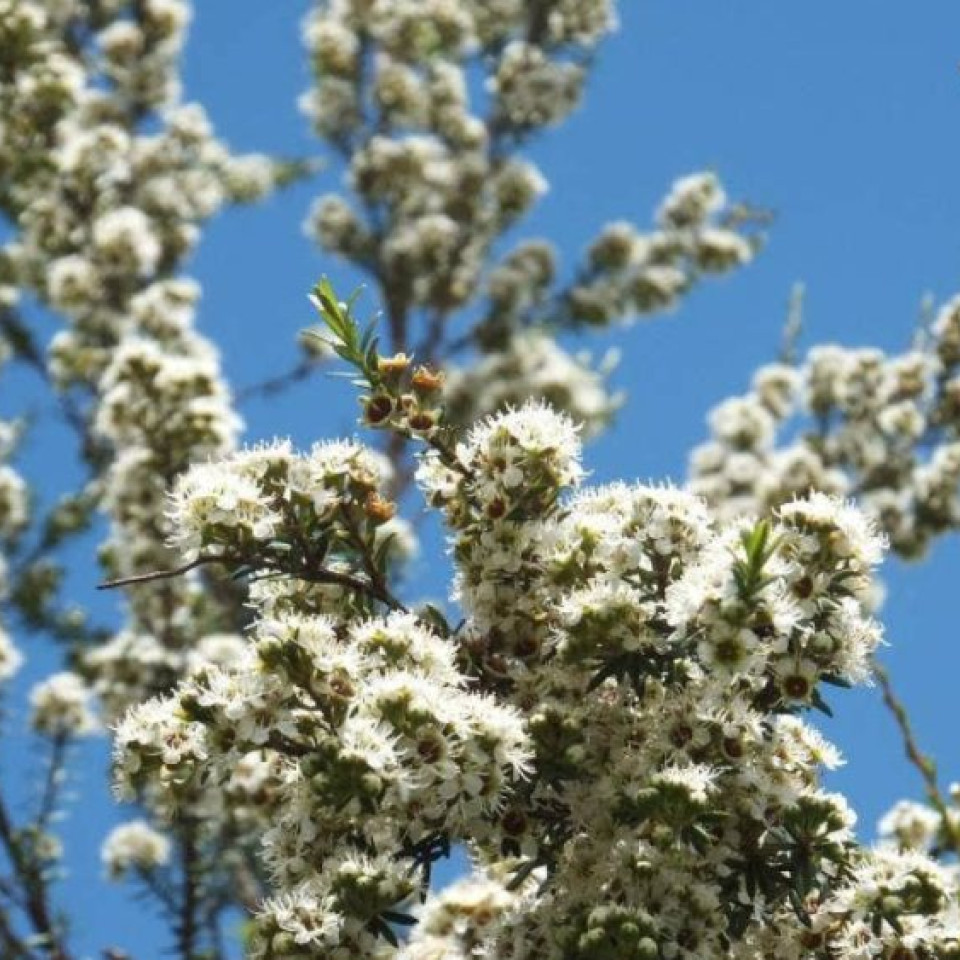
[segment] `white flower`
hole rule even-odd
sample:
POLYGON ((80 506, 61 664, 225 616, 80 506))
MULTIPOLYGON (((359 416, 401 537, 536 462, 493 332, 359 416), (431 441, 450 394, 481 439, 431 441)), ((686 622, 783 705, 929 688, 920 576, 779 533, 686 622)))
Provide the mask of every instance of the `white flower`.
POLYGON ((879 821, 877 828, 880 837, 890 842, 894 842, 904 849, 924 851, 931 846, 943 826, 941 815, 927 805, 901 799, 879 821))
POLYGON ((61 672, 36 685, 30 693, 31 723, 36 732, 53 737, 71 737, 88 735, 97 731, 99 726, 91 706, 92 693, 79 676, 69 672, 61 672))
POLYGON ((22 656, 5 630, 0 627, 0 683, 10 679, 19 669, 23 661, 22 656))
POLYGON ((118 879, 132 868, 149 872, 157 867, 166 865, 170 861, 171 844, 168 838, 154 829, 145 820, 136 820, 121 825, 113 829, 102 845, 101 857, 111 879, 118 879))
POLYGON ((106 266, 113 269, 122 269, 141 276, 149 275, 158 264, 163 249, 146 214, 135 207, 121 207, 104 214, 95 221, 92 228, 92 237, 95 250, 106 266))

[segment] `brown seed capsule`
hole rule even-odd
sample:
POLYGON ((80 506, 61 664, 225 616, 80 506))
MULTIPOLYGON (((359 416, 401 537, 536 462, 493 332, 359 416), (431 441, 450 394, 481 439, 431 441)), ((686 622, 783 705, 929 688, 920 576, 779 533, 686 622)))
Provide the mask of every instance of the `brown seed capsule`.
POLYGON ((378 371, 385 376, 395 376, 402 373, 410 366, 411 358, 403 353, 398 353, 391 357, 378 357, 377 362, 378 371))
POLYGON ((537 636, 532 634, 516 639, 514 646, 514 651, 517 656, 523 658, 527 658, 535 655, 540 650, 540 642, 537 636))
POLYGON ((682 748, 692 740, 693 736, 693 730, 688 726, 684 724, 678 724, 671 729, 669 734, 670 740, 673 745, 678 748, 682 748))
POLYGON ((416 432, 425 433, 433 429, 436 425, 436 416, 428 411, 420 411, 410 416, 407 421, 410 428, 416 432))
POLYGON ((365 403, 365 417, 368 423, 374 425, 382 423, 389 418, 393 410, 393 402, 390 397, 383 395, 379 395, 369 398, 365 403))
POLYGON ((802 599, 806 599, 810 597, 813 592, 814 586, 813 580, 808 576, 803 576, 793 585, 793 589, 796 595, 802 599))
POLYGON ((738 738, 732 737, 727 737, 723 739, 722 745, 725 755, 731 759, 738 760, 744 756, 744 748, 742 743, 738 738))
POLYGON ((440 371, 435 371, 423 366, 419 366, 415 371, 412 377, 411 383, 414 389, 419 393, 424 395, 433 393, 440 389, 443 385, 445 378, 444 374, 440 371))
POLYGON ((486 507, 486 512, 488 517, 495 520, 500 519, 506 514, 506 503, 500 498, 494 498, 486 507))
POLYGON ((517 808, 512 808, 503 815, 501 822, 503 828, 506 833, 513 836, 521 835, 527 829, 527 820, 523 812, 517 808))
POLYGON ((798 675, 791 675, 784 678, 781 685, 784 692, 792 699, 801 700, 805 699, 809 693, 811 688, 811 684, 805 677, 798 675))
POLYGON ((366 499, 364 503, 364 512, 371 521, 376 524, 380 524, 385 523, 392 519, 396 512, 396 506, 393 502, 384 499, 375 493, 371 493, 366 499))

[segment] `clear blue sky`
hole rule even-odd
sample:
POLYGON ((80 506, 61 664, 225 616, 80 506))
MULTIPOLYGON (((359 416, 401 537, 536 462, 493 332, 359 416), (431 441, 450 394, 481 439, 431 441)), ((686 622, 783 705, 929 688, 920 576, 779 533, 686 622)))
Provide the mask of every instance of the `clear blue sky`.
MULTIPOLYGON (((752 369, 775 353, 790 287, 799 279, 807 285, 805 345, 825 341, 898 348, 908 343, 924 293, 943 299, 960 289, 960 10, 955 0, 908 4, 885 0, 809 0, 802 4, 773 4, 765 0, 624 0, 621 33, 603 49, 585 108, 533 151, 552 185, 526 232, 548 234, 571 259, 604 221, 626 217, 646 225, 660 196, 675 176, 709 166, 721 174, 731 193, 778 211, 768 247, 752 268, 700 292, 678 313, 595 342, 599 350, 614 342, 625 351, 617 380, 630 397, 615 429, 586 452, 595 480, 683 478, 688 450, 704 436, 704 415, 717 400, 745 389, 752 369)), ((334 186, 328 174, 255 208, 228 214, 211 227, 192 268, 206 289, 201 324, 221 345, 228 375, 239 386, 284 369, 294 360, 296 332, 312 320, 305 294, 321 272, 339 273, 304 238, 299 227, 312 195, 334 186)), ((205 103, 221 133, 236 148, 307 157, 318 150, 294 104, 307 79, 298 26, 307 2, 220 1, 199 4, 187 60, 187 93, 205 103)), ((960 546, 954 538, 940 544, 925 566, 887 565, 887 664, 913 715, 920 739, 940 760, 944 779, 960 778, 960 757, 953 732, 960 716, 955 690, 960 666, 954 598, 960 567, 960 546)), ((104 749, 87 750, 66 832, 72 873, 63 892, 70 913, 80 916, 81 942, 91 955, 108 942, 129 947, 139 960, 160 956, 161 932, 123 892, 101 883, 98 842, 116 816, 100 786, 104 749)), ((861 815, 861 834, 871 836, 876 819, 896 798, 921 792, 875 691, 838 693, 831 698, 837 717, 821 726, 844 749, 849 765, 829 783, 848 794, 861 815)), ((301 443, 352 430, 353 400, 343 382, 324 378, 274 403, 253 403, 245 410, 250 440, 290 433, 301 443)), ((33 466, 54 467, 52 456, 38 445, 29 457, 33 466)), ((443 588, 424 563, 421 568, 431 593, 443 588)))

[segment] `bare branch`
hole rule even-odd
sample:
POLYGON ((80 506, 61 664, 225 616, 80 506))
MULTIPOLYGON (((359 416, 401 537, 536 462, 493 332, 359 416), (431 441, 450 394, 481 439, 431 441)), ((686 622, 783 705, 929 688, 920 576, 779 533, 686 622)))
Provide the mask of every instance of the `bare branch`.
POLYGON ((918 770, 925 784, 928 799, 941 817, 944 836, 949 844, 949 849, 954 852, 960 852, 960 831, 950 811, 949 805, 938 784, 936 765, 933 760, 922 752, 916 739, 905 704, 898 697, 893 689, 888 672, 882 665, 874 662, 874 672, 881 689, 884 703, 890 711, 900 731, 906 755, 911 764, 918 770))
POLYGON ((199 557, 178 567, 162 571, 154 571, 104 582, 97 585, 99 591, 143 583, 176 578, 188 572, 201 566, 213 563, 227 563, 231 561, 227 558, 219 557, 199 557))

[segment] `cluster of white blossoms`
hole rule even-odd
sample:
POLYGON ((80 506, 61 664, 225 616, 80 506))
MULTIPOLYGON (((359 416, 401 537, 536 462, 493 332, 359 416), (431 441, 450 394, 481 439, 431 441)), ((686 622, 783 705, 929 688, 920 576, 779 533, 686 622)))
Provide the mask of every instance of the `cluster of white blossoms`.
MULTIPOLYGON (((93 478, 88 497, 105 505, 114 529, 103 554, 109 572, 117 575, 168 559, 162 515, 164 490, 188 461, 228 451, 238 426, 212 348, 190 328, 198 287, 173 275, 195 246, 202 223, 226 204, 261 197, 286 175, 284 168, 261 156, 233 157, 215 136, 201 107, 181 103, 178 63, 191 10, 183 0, 80 4, 6 0, 0 6, 0 42, 8 59, 0 89, 0 208, 17 227, 0 251, 0 274, 10 290, 29 291, 68 321, 49 346, 48 374, 71 405, 93 478)), ((191 584, 141 594, 131 619, 136 628, 175 648, 196 632, 196 623, 169 624, 170 611, 189 619, 191 584)), ((15 311, 16 296, 10 295, 8 309, 15 311)))
MULTIPOLYGON (((943 308, 927 342, 901 357, 820 347, 799 367, 775 364, 758 372, 751 395, 726 402, 711 417, 714 440, 696 453, 690 490, 622 483, 585 489, 580 440, 605 426, 621 401, 606 383, 613 363, 571 354, 552 337, 671 309, 702 280, 747 265, 757 249, 754 219, 709 172, 676 180, 647 231, 623 221, 604 226, 567 280, 548 242, 507 236, 549 186, 523 151, 536 134, 565 120, 580 104, 597 44, 616 27, 615 0, 320 0, 303 25, 315 83, 301 104, 343 171, 344 190, 318 199, 306 227, 322 247, 373 278, 385 323, 362 335, 327 284, 317 289, 333 350, 361 372, 363 423, 389 432, 384 454, 347 439, 297 451, 286 441, 237 451, 240 424, 214 348, 194 327, 200 287, 180 273, 206 221, 227 205, 258 199, 298 171, 260 156, 234 157, 216 137, 202 107, 181 102, 179 63, 191 10, 186 0, 0 0, 0 212, 11 226, 0 241, 0 346, 46 375, 77 435, 90 482, 34 526, 24 482, 10 465, 17 429, 0 424, 0 544, 18 581, 10 595, 25 626, 88 643, 30 693, 31 728, 47 740, 51 761, 38 815, 19 828, 0 799, 0 843, 12 875, 0 888, 0 948, 69 960, 62 928, 47 900, 59 848, 50 830, 69 742, 108 723, 115 731, 116 792, 144 815, 113 830, 101 852, 109 876, 139 882, 171 919, 181 957, 222 956, 220 922, 238 904, 255 913, 246 942, 251 960, 375 957, 408 960, 955 960, 960 957, 957 869, 930 860, 956 844, 957 823, 930 808, 902 803, 884 821, 877 851, 859 844, 845 799, 822 789, 821 771, 842 761, 805 715, 830 711, 828 690, 867 683, 882 630, 871 614, 873 572, 885 543, 912 557, 936 534, 960 527, 960 301, 943 308), (436 606, 408 607, 393 590, 397 563, 413 541, 393 502, 412 474, 403 441, 423 444, 416 481, 449 530, 456 628, 436 606), (121 628, 107 635, 57 612, 56 547, 101 509, 110 527, 100 558, 108 576, 131 587, 121 628), (431 895, 431 868, 457 845, 470 854, 472 875, 431 895), (35 303, 59 313, 66 326, 45 346, 25 318, 35 303), (776 431, 801 410, 813 427, 782 449, 776 431)), ((16 672, 21 656, 0 627, 0 684, 16 672)))
POLYGON ((483 355, 474 366, 448 369, 443 394, 444 404, 451 421, 464 423, 522 403, 530 397, 541 397, 557 409, 564 410, 591 436, 605 428, 624 401, 623 393, 608 390, 607 379, 617 365, 619 354, 611 350, 594 366, 588 353, 569 354, 551 337, 542 331, 528 330, 512 336, 502 350, 483 355))
POLYGON ((118 879, 131 870, 153 871, 169 862, 171 854, 171 844, 169 839, 142 820, 134 820, 116 827, 110 834, 103 844, 101 856, 110 878, 118 879))
POLYGON ((228 788, 239 764, 252 761, 270 770, 269 787, 256 797, 269 828, 264 835, 262 854, 279 895, 265 904, 258 922, 254 956, 345 955, 372 955, 391 914, 420 885, 414 871, 428 862, 439 837, 466 840, 475 821, 497 811, 511 785, 526 772, 529 752, 518 712, 470 691, 456 666, 454 648, 407 613, 348 619, 318 612, 258 619, 245 652, 228 666, 203 668, 172 697, 132 709, 117 730, 118 787, 125 796, 159 785, 171 807, 200 783, 228 788))
POLYGON ((802 717, 810 708, 829 712, 825 690, 867 682, 881 630, 865 606, 884 543, 874 523, 855 507, 821 492, 788 502, 762 520, 722 519, 693 494, 675 488, 620 484, 584 490, 577 426, 544 404, 528 404, 484 420, 459 437, 446 427, 426 434, 418 481, 449 527, 461 624, 454 630, 433 607, 410 613, 392 593, 369 526, 384 480, 373 455, 353 444, 328 444, 297 458, 282 444, 191 469, 174 492, 171 519, 187 557, 209 557, 254 579, 287 577, 287 588, 256 593, 257 614, 244 652, 226 665, 202 667, 172 694, 131 710, 116 731, 116 777, 122 796, 152 795, 172 813, 199 783, 227 791, 240 764, 264 768, 263 789, 247 799, 267 824, 260 853, 273 893, 256 916, 250 954, 257 958, 349 957, 700 960, 705 957, 947 957, 960 952, 960 931, 949 908, 957 895, 955 878, 920 852, 863 848, 853 836, 854 816, 842 797, 822 790, 819 771, 841 763, 838 752, 802 717), (429 866, 454 844, 466 845, 476 873, 449 891, 428 894, 429 866), (396 929, 417 924, 403 944, 396 929))
POLYGON ((317 199, 305 229, 323 248, 367 273, 385 307, 390 349, 403 353, 416 345, 418 359, 429 364, 457 347, 478 350, 456 404, 463 423, 494 411, 494 404, 541 396, 597 429, 618 405, 597 375, 534 326, 601 326, 674 307, 703 275, 730 271, 752 260, 755 243, 735 218, 716 176, 704 173, 679 179, 661 206, 654 231, 642 232, 626 222, 605 227, 571 280, 560 281, 552 247, 542 240, 521 241, 498 262, 491 262, 504 237, 549 187, 542 173, 520 152, 532 135, 565 119, 579 103, 595 46, 617 26, 613 0, 545 0, 541 2, 450 0, 322 0, 305 21, 304 32, 316 82, 302 102, 317 131, 343 159, 346 189, 317 199), (458 313, 469 308, 479 317, 467 334, 454 328, 458 313), (509 391, 502 389, 520 363, 523 367, 509 391))
MULTIPOLYGON (((14 545, 28 522, 30 505, 25 481, 7 462, 15 450, 18 432, 16 424, 0 420, 0 544, 4 545, 0 553, 0 600, 5 599, 9 588, 6 556, 8 547, 14 545)), ((22 665, 22 655, 4 626, 0 622, 0 693, 5 682, 11 679, 22 665)))
MULTIPOLYGON (((216 136, 202 106, 182 102, 178 66, 192 10, 186 0, 110 0, 95 3, 0 0, 0 210, 12 226, 0 247, 0 299, 10 328, 20 335, 13 352, 45 372, 76 430, 89 481, 55 518, 63 529, 81 530, 94 507, 107 514, 110 530, 100 558, 109 577, 169 566, 174 555, 167 543, 166 490, 189 463, 229 453, 240 427, 213 346, 193 328, 200 287, 178 273, 195 248, 205 221, 229 204, 254 201, 296 172, 261 155, 234 156, 216 136), (46 346, 26 318, 34 300, 56 312, 66 324, 46 346)), ((169 690, 202 664, 233 659, 230 643, 246 619, 238 592, 228 584, 194 578, 151 584, 131 595, 124 625, 112 640, 72 651, 71 669, 40 684, 33 693, 33 727, 58 741, 92 731, 94 695, 107 722, 115 722, 131 704, 169 690)), ((236 878, 233 865, 242 860, 243 785, 237 785, 232 807, 199 791, 183 809, 195 825, 174 832, 180 849, 171 869, 190 873, 172 882, 194 911, 207 909, 236 878), (202 880, 207 892, 206 906, 194 888, 202 880)), ((30 615, 42 625, 53 621, 57 574, 54 562, 40 551, 38 561, 22 571, 30 615)), ((0 642, 0 675, 11 672, 18 658, 0 642)), ((60 930, 37 928, 37 935, 57 941, 60 930)))
POLYGON ((62 738, 86 735, 98 729, 99 725, 93 712, 91 692, 76 673, 60 672, 37 684, 31 691, 30 700, 32 711, 31 724, 37 732, 53 738, 62 738))
POLYGON ((308 582, 325 560, 340 563, 340 554, 368 546, 380 552, 386 547, 381 530, 393 520, 396 507, 384 495, 394 470, 385 456, 351 441, 317 443, 306 455, 295 452, 288 441, 278 442, 238 452, 227 459, 195 466, 177 478, 168 515, 172 525, 172 541, 187 558, 246 562, 261 569, 276 568, 291 574, 296 569, 308 582))
MULTIPOLYGON (((877 830, 882 843, 902 849, 934 854, 943 841, 943 818, 929 806, 908 800, 900 800, 881 818, 877 830)), ((960 785, 953 784, 950 791, 954 801, 960 796, 960 785)))
POLYGON ((943 305, 931 325, 928 337, 906 353, 890 356, 877 349, 850 349, 833 346, 814 347, 801 365, 772 364, 758 370, 749 394, 722 402, 710 415, 711 439, 692 454, 690 488, 724 514, 761 513, 806 491, 817 490, 855 497, 862 506, 877 517, 894 550, 906 557, 920 557, 934 538, 960 526, 960 298, 943 305), (778 431, 791 439, 778 441, 778 431))

